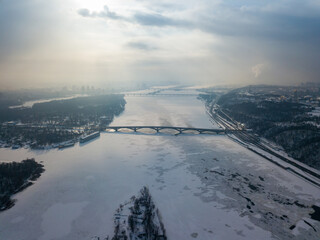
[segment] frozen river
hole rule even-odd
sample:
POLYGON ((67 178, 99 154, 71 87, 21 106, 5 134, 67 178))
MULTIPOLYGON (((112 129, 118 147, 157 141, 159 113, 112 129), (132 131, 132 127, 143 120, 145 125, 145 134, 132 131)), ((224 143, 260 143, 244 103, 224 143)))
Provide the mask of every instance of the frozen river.
MULTIPOLYGON (((178 136, 168 134, 120 133, 102 133, 99 138, 85 144, 62 150, 41 151, 0 149, 0 161, 17 161, 30 157, 43 162, 46 170, 33 186, 16 195, 17 202, 13 208, 0 213, 0 240, 9 240, 90 239, 95 236, 102 238, 113 234, 113 214, 116 209, 144 186, 148 186, 156 204, 160 211, 170 240, 202 239, 320 239, 320 224, 308 215, 313 212, 312 205, 320 205, 320 190, 301 179, 281 169, 230 140, 226 136, 196 135, 183 134, 178 136)), ((209 128, 216 126, 211 123, 205 111, 204 104, 193 96, 159 96, 157 97, 126 97, 127 103, 125 112, 115 119, 112 125, 165 125, 209 128)))

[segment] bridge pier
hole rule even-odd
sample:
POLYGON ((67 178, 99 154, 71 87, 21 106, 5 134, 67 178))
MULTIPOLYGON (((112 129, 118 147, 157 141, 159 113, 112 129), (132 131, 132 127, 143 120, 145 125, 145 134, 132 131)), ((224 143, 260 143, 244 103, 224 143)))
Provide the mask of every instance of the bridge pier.
POLYGON ((122 131, 120 130, 123 129, 128 129, 133 131, 136 132, 141 129, 150 129, 155 130, 158 134, 163 129, 175 130, 179 133, 176 134, 181 134, 185 132, 186 131, 194 131, 200 134, 210 133, 220 135, 227 134, 231 134, 235 132, 241 131, 243 130, 237 130, 217 129, 213 129, 199 128, 183 127, 163 126, 110 126, 106 127, 106 130, 113 130, 116 132, 122 131))

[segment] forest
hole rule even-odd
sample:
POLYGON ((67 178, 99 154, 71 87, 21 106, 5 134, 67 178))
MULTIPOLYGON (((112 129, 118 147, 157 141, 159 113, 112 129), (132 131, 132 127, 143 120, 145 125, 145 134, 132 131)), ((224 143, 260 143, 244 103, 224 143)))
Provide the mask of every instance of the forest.
POLYGON ((111 94, 107 95, 100 95, 96 96, 80 97, 64 100, 58 100, 42 103, 37 103, 32 106, 32 108, 0 108, 0 122, 11 121, 20 121, 23 123, 33 122, 32 123, 45 121, 60 122, 80 125, 85 123, 85 120, 82 120, 83 117, 88 120, 94 120, 97 116, 110 115, 110 114, 117 115, 123 111, 125 104, 124 96, 119 94, 111 94))
POLYGON ((292 99, 282 99, 281 95, 258 93, 253 91, 249 94, 243 95, 243 89, 236 89, 220 97, 218 103, 223 111, 237 121, 244 124, 247 129, 251 129, 257 134, 281 146, 289 156, 306 164, 315 168, 320 169, 320 117, 309 114, 314 108, 310 105, 292 101, 292 99))
POLYGON ((0 212, 10 208, 14 206, 15 200, 11 199, 12 195, 17 193, 32 185, 35 180, 39 178, 44 171, 43 165, 35 161, 35 159, 27 159, 20 162, 8 162, 10 163, 4 162, 0 163, 0 212))

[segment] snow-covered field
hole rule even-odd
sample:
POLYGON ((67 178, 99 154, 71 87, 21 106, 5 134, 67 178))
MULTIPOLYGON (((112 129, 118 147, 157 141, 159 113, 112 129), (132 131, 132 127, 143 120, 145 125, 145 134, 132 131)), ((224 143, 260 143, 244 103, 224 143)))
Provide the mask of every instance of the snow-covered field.
MULTIPOLYGON (((22 160, 27 157, 34 157, 38 161, 43 161, 46 170, 33 186, 16 195, 17 202, 13 208, 0 213, 0 239, 10 240, 37 239, 45 240, 52 239, 90 239, 95 236, 104 237, 113 235, 113 216, 119 205, 138 193, 143 186, 148 186, 156 206, 160 210, 169 239, 209 239, 320 239, 320 222, 311 219, 309 214, 313 212, 311 205, 320 205, 320 190, 312 185, 265 160, 224 136, 183 134, 178 136, 163 134, 150 135, 141 133, 102 133, 99 138, 85 144, 62 150, 37 151, 0 149, 0 161, 22 160)), ((201 102, 191 97, 168 98, 152 97, 148 98, 136 97, 128 97, 125 113, 114 120, 113 125, 163 125, 205 127, 212 126, 205 113, 205 109, 201 102)))

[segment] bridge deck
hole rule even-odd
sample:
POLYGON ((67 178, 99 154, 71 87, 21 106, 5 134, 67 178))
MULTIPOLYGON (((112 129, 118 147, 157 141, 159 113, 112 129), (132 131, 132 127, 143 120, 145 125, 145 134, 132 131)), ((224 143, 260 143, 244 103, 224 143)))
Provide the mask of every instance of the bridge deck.
POLYGON ((237 132, 241 130, 228 130, 224 129, 204 128, 200 128, 186 127, 166 126, 109 126, 104 128, 107 130, 113 130, 118 131, 121 129, 127 129, 131 130, 136 131, 140 129, 150 129, 154 130, 158 132, 164 129, 170 129, 178 131, 180 133, 187 131, 196 131, 200 133, 206 133, 204 132, 211 133, 218 133, 216 134, 223 133, 231 133, 237 131, 237 132))
POLYGON ((162 96, 175 97, 179 97, 194 96, 198 96, 198 94, 173 94, 175 93, 169 94, 170 93, 165 94, 161 94, 157 93, 159 94, 147 93, 124 93, 125 96, 130 96, 147 97, 153 97, 162 96))

